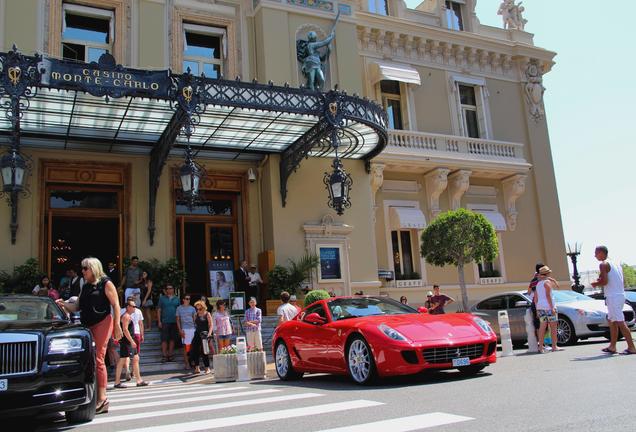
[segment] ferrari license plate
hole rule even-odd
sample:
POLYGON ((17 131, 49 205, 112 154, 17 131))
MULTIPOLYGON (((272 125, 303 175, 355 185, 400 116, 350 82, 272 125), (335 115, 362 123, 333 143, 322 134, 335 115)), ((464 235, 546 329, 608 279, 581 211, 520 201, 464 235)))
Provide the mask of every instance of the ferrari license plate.
POLYGON ((453 367, 469 366, 470 364, 470 359, 467 357, 462 357, 464 358, 460 358, 452 359, 452 363, 453 367))
POLYGON ((0 392, 8 390, 8 379, 0 379, 0 392))

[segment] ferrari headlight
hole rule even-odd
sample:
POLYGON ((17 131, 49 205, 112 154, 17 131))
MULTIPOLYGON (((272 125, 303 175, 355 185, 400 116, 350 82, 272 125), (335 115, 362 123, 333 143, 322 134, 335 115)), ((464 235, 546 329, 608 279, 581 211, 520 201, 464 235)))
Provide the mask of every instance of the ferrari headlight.
POLYGON ((488 322, 478 317, 474 317, 473 319, 474 321, 484 332, 489 334, 494 332, 488 322))
POLYGON ((394 340, 399 341, 407 341, 407 338, 400 333, 396 330, 384 324, 378 325, 378 329, 388 337, 394 340))
POLYGON ((80 352, 84 350, 82 340, 81 338, 77 338, 71 337, 67 338, 63 337, 60 337, 51 339, 49 345, 48 350, 48 354, 61 354, 75 352, 80 352))

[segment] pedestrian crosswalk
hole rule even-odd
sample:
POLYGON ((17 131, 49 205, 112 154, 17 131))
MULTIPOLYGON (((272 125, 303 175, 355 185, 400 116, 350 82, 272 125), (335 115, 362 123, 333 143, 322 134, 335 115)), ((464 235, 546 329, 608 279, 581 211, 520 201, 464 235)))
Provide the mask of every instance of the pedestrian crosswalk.
POLYGON ((393 406, 388 400, 374 400, 372 391, 356 393, 365 397, 348 397, 347 392, 319 391, 302 386, 283 385, 276 382, 212 384, 175 384, 163 386, 109 391, 110 408, 107 414, 99 415, 90 423, 70 426, 60 423, 58 430, 79 430, 83 432, 110 430, 122 432, 191 432, 221 429, 238 430, 250 429, 259 430, 298 430, 290 425, 312 420, 301 428, 306 432, 368 432, 390 430, 394 432, 415 431, 474 420, 469 417, 440 412, 426 413, 400 417, 401 407, 393 406))

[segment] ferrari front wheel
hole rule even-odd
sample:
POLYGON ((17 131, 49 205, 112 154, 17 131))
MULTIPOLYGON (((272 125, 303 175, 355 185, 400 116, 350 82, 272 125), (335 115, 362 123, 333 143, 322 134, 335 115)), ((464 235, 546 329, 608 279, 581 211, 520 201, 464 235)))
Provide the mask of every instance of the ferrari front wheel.
POLYGON ((347 352, 347 364, 350 376, 357 384, 368 384, 374 381, 376 374, 375 365, 372 352, 366 341, 361 336, 356 336, 349 345, 347 352))
POLYGON ((277 343, 275 353, 275 365, 277 374, 281 380, 285 381, 297 379, 302 377, 302 373, 299 373, 294 370, 289 353, 287 347, 284 342, 281 341, 277 343))

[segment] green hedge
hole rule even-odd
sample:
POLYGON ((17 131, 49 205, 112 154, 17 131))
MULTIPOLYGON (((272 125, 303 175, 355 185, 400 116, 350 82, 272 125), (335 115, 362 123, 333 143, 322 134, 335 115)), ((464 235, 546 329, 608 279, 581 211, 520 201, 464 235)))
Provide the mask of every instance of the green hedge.
POLYGON ((311 290, 305 297, 304 301, 304 305, 307 306, 317 301, 322 299, 326 299, 330 298, 330 296, 328 292, 324 290, 311 290))

